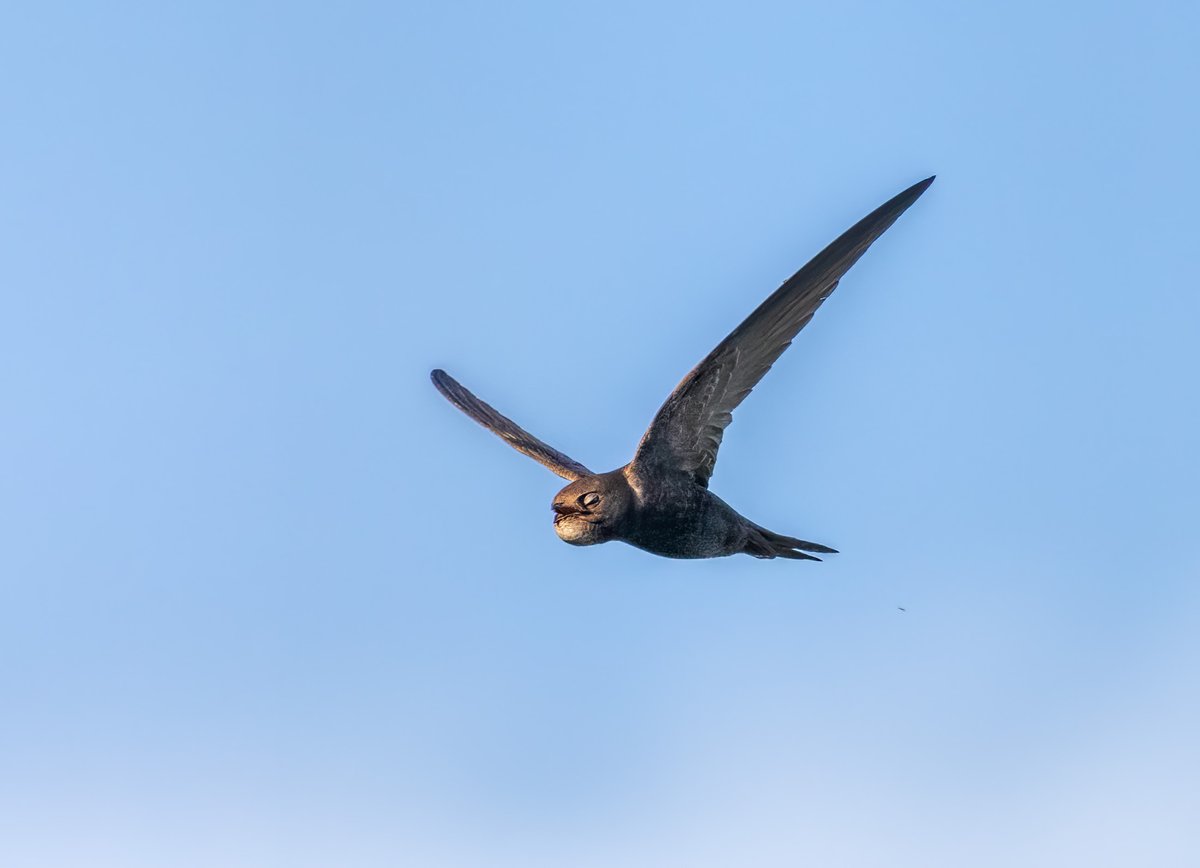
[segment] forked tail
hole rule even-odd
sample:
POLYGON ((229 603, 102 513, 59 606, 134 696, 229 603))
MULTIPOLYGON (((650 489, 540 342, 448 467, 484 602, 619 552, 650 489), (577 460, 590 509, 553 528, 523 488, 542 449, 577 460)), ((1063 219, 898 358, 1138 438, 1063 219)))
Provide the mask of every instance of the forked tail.
POLYGON ((835 549, 815 543, 775 533, 750 522, 751 526, 743 552, 758 558, 769 559, 780 557, 790 559, 821 561, 821 559, 805 552, 815 552, 827 554, 838 553, 835 549))

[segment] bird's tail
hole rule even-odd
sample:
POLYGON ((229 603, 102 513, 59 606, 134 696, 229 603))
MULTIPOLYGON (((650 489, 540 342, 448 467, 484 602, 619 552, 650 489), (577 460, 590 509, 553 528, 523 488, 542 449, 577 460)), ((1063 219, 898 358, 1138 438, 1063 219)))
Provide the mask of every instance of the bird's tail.
POLYGON ((805 552, 815 552, 827 554, 838 553, 835 549, 815 543, 775 533, 752 523, 743 552, 758 558, 770 559, 778 557, 790 559, 820 561, 821 559, 805 552))

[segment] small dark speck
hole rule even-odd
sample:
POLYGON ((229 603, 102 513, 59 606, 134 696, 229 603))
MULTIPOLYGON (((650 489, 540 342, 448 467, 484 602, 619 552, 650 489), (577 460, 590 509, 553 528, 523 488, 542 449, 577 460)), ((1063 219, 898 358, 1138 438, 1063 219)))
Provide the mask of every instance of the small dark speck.
POLYGON ((907 610, 903 607, 897 607, 897 609, 901 612, 906 612, 907 610))

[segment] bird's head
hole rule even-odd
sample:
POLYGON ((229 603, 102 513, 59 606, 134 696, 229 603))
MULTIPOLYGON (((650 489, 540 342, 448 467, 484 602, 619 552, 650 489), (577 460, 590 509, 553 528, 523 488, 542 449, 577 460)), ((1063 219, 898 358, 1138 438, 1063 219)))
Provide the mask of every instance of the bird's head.
POLYGON ((633 502, 633 493, 620 470, 604 474, 584 476, 572 482, 555 495, 551 505, 555 530, 560 539, 574 545, 591 545, 608 541, 619 537, 621 525, 633 502))

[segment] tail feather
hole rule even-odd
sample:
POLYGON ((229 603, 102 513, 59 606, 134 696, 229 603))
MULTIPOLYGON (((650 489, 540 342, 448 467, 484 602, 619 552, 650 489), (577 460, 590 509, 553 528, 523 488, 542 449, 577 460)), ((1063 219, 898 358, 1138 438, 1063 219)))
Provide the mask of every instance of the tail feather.
POLYGON ((771 559, 777 557, 789 559, 821 561, 821 559, 805 552, 817 552, 827 554, 836 554, 837 550, 823 545, 775 533, 757 525, 752 525, 743 552, 758 558, 771 559))
POLYGON ((774 551, 773 557, 779 557, 787 559, 821 561, 822 559, 804 552, 781 548, 774 551))
POLYGON ((816 552, 830 554, 837 554, 837 550, 823 545, 787 536, 776 534, 768 531, 767 533, 770 538, 790 547, 812 552, 816 552))

